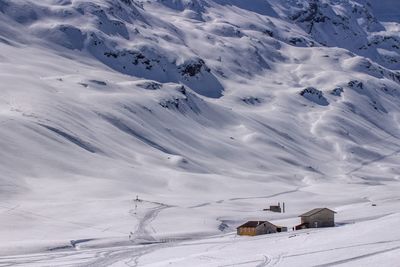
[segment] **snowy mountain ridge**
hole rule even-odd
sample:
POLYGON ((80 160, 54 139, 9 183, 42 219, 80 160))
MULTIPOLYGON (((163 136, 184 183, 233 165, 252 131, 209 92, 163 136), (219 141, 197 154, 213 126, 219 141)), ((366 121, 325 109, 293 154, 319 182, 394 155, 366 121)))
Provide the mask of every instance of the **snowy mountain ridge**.
POLYGON ((352 214, 359 206, 380 202, 373 214, 377 217, 390 213, 398 216, 396 192, 400 175, 398 156, 400 149, 400 23, 395 19, 397 1, 331 0, 314 1, 310 0, 108 0, 0 0, 0 157, 0 235, 8 240, 0 249, 2 255, 40 252, 71 240, 88 239, 106 243, 124 244, 131 231, 136 239, 148 242, 192 236, 202 237, 229 232, 246 219, 265 218, 261 210, 266 203, 285 200, 290 207, 287 215, 269 215, 268 219, 291 225, 299 213, 316 205, 330 207, 338 211, 339 221, 362 220, 368 212, 352 214), (137 195, 145 201, 133 206, 132 201, 137 195))

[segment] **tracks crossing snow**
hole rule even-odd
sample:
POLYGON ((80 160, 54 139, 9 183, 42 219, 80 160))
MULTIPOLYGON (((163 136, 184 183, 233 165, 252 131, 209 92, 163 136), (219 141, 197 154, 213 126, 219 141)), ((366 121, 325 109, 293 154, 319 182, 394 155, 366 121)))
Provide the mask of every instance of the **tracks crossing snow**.
POLYGON ((172 206, 160 203, 155 203, 141 200, 139 201, 135 200, 135 209, 133 209, 129 212, 134 216, 137 216, 136 209, 137 205, 141 203, 144 204, 155 204, 156 206, 148 210, 144 213, 143 217, 139 218, 139 222, 137 227, 136 229, 130 236, 131 241, 136 242, 139 240, 150 242, 156 242, 156 240, 151 234, 149 229, 151 222, 155 220, 157 216, 161 211, 170 207, 172 206))

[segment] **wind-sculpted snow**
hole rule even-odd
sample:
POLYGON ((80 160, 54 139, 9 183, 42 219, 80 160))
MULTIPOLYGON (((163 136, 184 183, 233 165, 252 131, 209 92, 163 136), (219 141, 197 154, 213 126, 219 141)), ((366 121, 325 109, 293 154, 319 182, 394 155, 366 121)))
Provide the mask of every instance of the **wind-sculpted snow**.
POLYGON ((400 174, 398 157, 400 152, 400 26, 390 11, 391 0, 384 0, 379 8, 363 0, 260 0, 250 1, 228 0, 19 0, 0 0, 0 241, 0 255, 44 253, 13 258, 0 258, 0 263, 27 266, 88 265, 105 266, 123 262, 152 264, 151 255, 160 267, 169 264, 163 253, 169 246, 178 265, 192 266, 191 261, 204 266, 290 264, 298 258, 307 264, 313 262, 310 256, 319 255, 315 265, 345 264, 368 259, 367 253, 337 258, 331 251, 343 250, 346 239, 362 239, 362 243, 349 245, 353 252, 366 248, 372 263, 397 250, 398 230, 388 230, 399 215, 398 195, 400 174), (338 229, 283 234, 268 240, 272 255, 262 253, 263 239, 233 238, 232 231, 245 220, 264 219, 291 227, 297 223, 297 215, 317 206, 326 206, 338 211, 338 229), (282 200, 289 206, 286 214, 265 213, 261 210, 282 200), (257 255, 251 259, 238 255, 241 248, 256 249, 257 255), (188 246, 186 242, 194 242, 194 254, 181 255, 188 246), (309 238, 310 251, 297 249, 309 238), (319 251, 320 241, 333 238, 336 242, 328 243, 319 251), (372 225, 375 233, 385 232, 367 241, 372 225), (208 240, 209 235, 228 234, 208 240), (47 257, 50 250, 55 258, 47 257))
POLYGON ((387 30, 384 23, 379 22, 373 11, 371 4, 367 1, 341 1, 340 5, 336 5, 336 1, 325 0, 323 1, 298 1, 297 5, 302 7, 288 17, 298 24, 312 36, 314 40, 325 46, 336 46, 348 49, 356 54, 370 58, 382 65, 391 69, 399 69, 400 59, 399 50, 394 48, 398 47, 398 32, 392 32, 387 30), (387 53, 386 50, 390 45, 392 53, 387 53))

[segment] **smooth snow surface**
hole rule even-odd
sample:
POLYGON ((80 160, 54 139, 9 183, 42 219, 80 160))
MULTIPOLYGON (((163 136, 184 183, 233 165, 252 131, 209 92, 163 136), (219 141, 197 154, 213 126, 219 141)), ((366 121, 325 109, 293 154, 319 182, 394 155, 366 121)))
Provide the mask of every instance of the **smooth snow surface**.
POLYGON ((287 0, 0 0, 0 266, 397 266, 400 261, 400 232, 396 226, 400 221, 400 31, 398 1, 330 0, 315 1, 287 0), (329 207, 337 212, 335 228, 297 231, 256 237, 238 237, 234 229, 247 220, 268 220, 290 228, 299 223, 298 215, 316 207, 329 207), (261 210, 278 202, 286 202, 287 212, 279 215, 261 210))

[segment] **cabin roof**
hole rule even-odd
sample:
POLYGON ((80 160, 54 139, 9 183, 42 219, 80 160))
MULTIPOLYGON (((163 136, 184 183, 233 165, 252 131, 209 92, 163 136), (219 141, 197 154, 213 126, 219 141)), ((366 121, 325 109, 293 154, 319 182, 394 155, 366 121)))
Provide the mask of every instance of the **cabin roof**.
POLYGON ((316 208, 314 209, 309 211, 305 213, 300 215, 299 217, 308 217, 320 212, 323 210, 328 210, 334 213, 336 213, 336 212, 330 209, 326 208, 316 208))
POLYGON ((267 222, 268 221, 249 221, 245 223, 246 224, 241 225, 238 227, 236 228, 247 227, 254 228, 258 226, 267 222))

